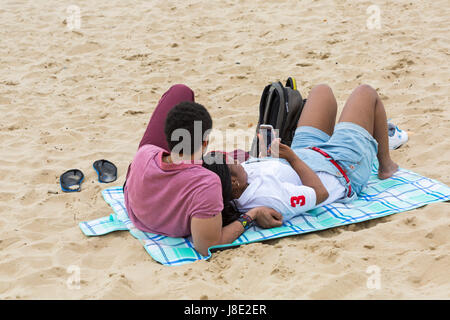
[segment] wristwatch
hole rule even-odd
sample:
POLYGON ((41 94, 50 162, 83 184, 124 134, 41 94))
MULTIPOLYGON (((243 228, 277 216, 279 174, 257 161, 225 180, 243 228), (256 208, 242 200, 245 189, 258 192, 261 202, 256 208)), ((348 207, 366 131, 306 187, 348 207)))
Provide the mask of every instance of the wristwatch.
POLYGON ((244 213, 240 215, 240 216, 237 220, 241 223, 244 228, 244 230, 246 230, 253 226, 255 223, 255 221, 248 215, 244 213))

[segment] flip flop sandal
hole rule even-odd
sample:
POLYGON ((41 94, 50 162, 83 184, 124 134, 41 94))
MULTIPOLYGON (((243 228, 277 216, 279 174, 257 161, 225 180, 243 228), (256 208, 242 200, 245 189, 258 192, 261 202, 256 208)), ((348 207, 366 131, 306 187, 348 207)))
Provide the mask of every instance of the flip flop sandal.
POLYGON ((98 181, 102 183, 109 183, 115 181, 117 178, 117 167, 111 162, 107 160, 101 159, 103 160, 98 160, 93 163, 93 167, 97 173, 98 175, 98 181))
POLYGON ((83 172, 77 169, 72 169, 67 171, 60 176, 60 181, 61 189, 65 192, 76 192, 81 190, 81 183, 83 182, 84 176, 83 172))

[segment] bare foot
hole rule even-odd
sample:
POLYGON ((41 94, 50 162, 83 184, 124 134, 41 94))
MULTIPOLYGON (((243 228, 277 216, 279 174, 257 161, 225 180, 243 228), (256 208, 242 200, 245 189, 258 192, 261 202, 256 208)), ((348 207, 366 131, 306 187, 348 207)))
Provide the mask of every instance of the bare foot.
POLYGON ((389 178, 397 171, 399 167, 396 163, 391 160, 389 160, 389 162, 385 164, 379 166, 378 175, 379 179, 383 180, 389 178))

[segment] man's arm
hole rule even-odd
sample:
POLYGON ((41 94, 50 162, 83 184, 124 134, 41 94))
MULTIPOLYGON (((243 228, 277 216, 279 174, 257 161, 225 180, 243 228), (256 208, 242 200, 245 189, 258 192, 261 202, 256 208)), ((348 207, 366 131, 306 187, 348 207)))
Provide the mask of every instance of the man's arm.
MULTIPOLYGON (((210 218, 197 218, 193 217, 191 220, 191 232, 195 249, 204 256, 208 256, 208 248, 216 245, 227 244, 231 243, 239 237, 244 232, 244 228, 239 221, 235 221, 222 228, 222 217, 220 213, 210 218)), ((273 209, 265 207, 259 207, 249 210, 247 213, 261 228, 268 228, 277 227, 282 225, 282 215, 273 209)))
POLYGON ((326 200, 329 196, 328 192, 323 184, 315 172, 298 157, 295 153, 290 147, 286 145, 281 143, 279 138, 272 143, 272 150, 276 151, 278 147, 278 156, 287 160, 292 167, 296 172, 300 178, 303 185, 313 188, 316 193, 316 206, 326 200))

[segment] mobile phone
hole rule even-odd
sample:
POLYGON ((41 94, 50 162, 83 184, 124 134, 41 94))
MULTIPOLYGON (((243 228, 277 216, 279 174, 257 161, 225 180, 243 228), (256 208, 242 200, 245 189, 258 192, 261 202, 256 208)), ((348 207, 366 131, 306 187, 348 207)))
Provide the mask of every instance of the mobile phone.
POLYGON ((262 145, 266 147, 267 155, 268 156, 272 155, 271 154, 270 150, 270 146, 272 142, 276 137, 276 134, 274 129, 272 125, 265 124, 261 124, 259 128, 259 130, 260 138, 264 140, 262 145))

